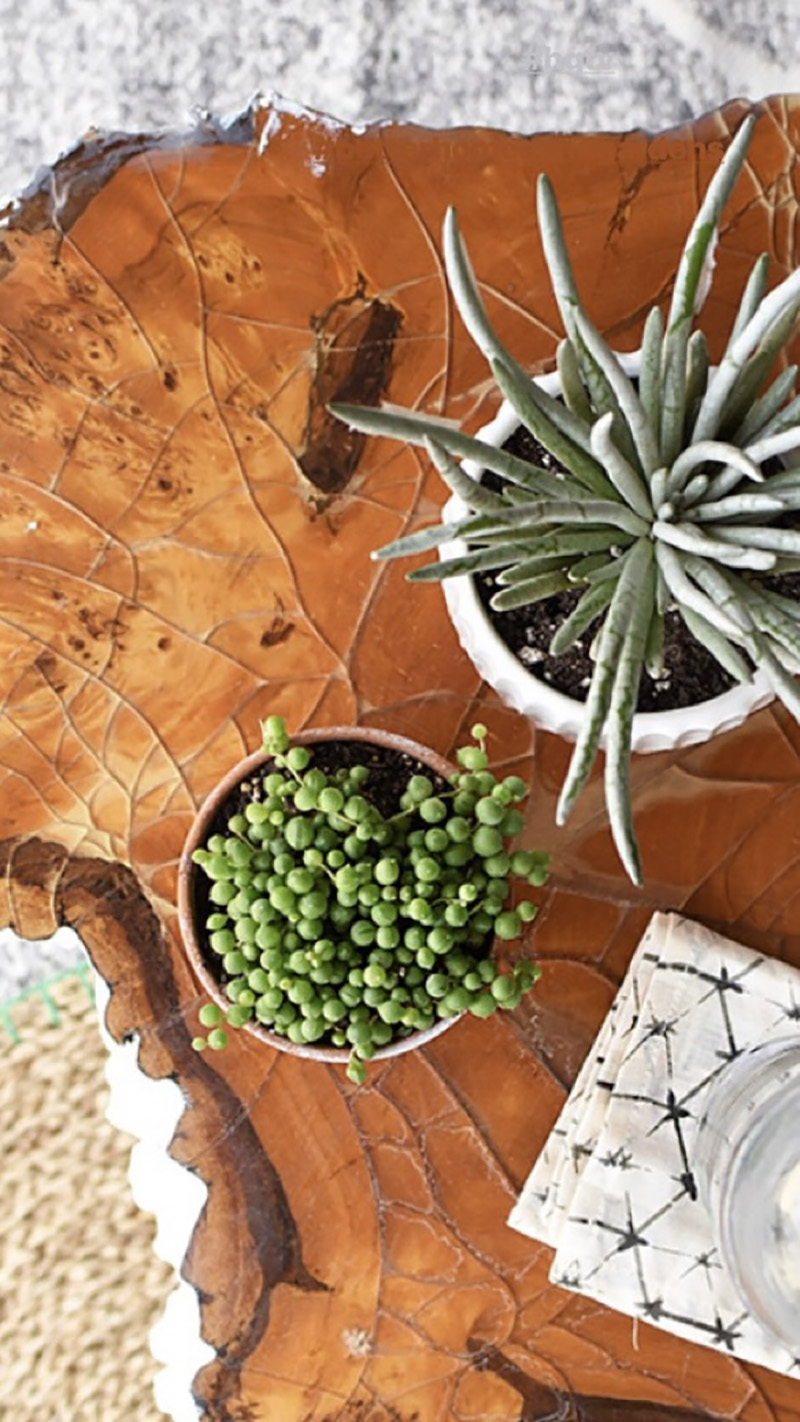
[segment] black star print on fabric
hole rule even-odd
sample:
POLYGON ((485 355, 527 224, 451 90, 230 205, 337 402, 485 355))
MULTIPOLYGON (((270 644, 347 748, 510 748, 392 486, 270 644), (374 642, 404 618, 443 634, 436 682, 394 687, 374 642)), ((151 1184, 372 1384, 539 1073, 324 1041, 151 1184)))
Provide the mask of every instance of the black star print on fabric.
POLYGON ((759 957, 748 963, 732 976, 725 964, 721 964, 717 973, 699 969, 694 964, 667 962, 658 964, 657 970, 682 973, 695 977, 700 981, 709 985, 709 991, 698 999, 698 1003, 703 1004, 712 996, 717 995, 722 1016, 727 1042, 729 1059, 739 1054, 741 1049, 736 1042, 730 1017, 727 998, 732 994, 741 996, 746 991, 741 981, 762 965, 764 960, 759 957))
POLYGON ((610 1168, 614 1168, 624 1171, 634 1168, 632 1155, 630 1151, 624 1147, 619 1147, 616 1149, 607 1151, 605 1155, 599 1158, 599 1163, 610 1168))
POLYGON ((649 1042, 658 1039, 663 1040, 666 1059, 667 1072, 671 1077, 673 1070, 672 1049, 670 1040, 679 1025, 679 1020, 675 1018, 659 1018, 652 1014, 649 1023, 642 1029, 641 1034, 630 1054, 631 1058, 649 1042))
POLYGON ((576 1216, 570 1216, 570 1222, 582 1224, 605 1231, 617 1237, 616 1243, 612 1252, 618 1253, 648 1245, 647 1238, 634 1226, 630 1199, 626 1194, 626 1224, 622 1226, 602 1219, 576 1216))
MULTIPOLYGON (((654 954, 642 955, 653 973, 641 970, 641 956, 617 1010, 617 1019, 603 1041, 604 1058, 595 1057, 581 1084, 576 1111, 569 1117, 559 1160, 558 1190, 552 1190, 569 1255, 560 1249, 554 1282, 619 1307, 658 1326, 719 1349, 729 1357, 757 1353, 749 1312, 726 1281, 725 1268, 699 1213, 699 1193, 693 1169, 696 1137, 716 1081, 726 1077, 729 1063, 775 1033, 788 1035, 800 1021, 800 988, 763 972, 766 960, 743 949, 739 953, 701 941, 663 961, 654 954)), ((781 1371, 800 1377, 800 1347, 796 1359, 787 1350, 781 1371)))
POLYGON ((712 1341, 725 1347, 730 1351, 734 1351, 734 1346, 737 1339, 741 1337, 741 1329, 736 1327, 736 1323, 741 1322, 741 1318, 729 1325, 724 1325, 720 1317, 716 1315, 711 1335, 712 1341))
POLYGON ((694 1201, 698 1198, 697 1186, 689 1161, 682 1128, 682 1122, 693 1117, 691 1111, 679 1102, 671 1088, 667 1092, 664 1100, 654 1097, 629 1093, 618 1093, 616 1099, 644 1102, 660 1109, 664 1113, 648 1133, 652 1135, 668 1122, 673 1126, 683 1169, 679 1176, 675 1177, 682 1186, 685 1193, 694 1201))
POLYGON ((553 1278, 553 1282, 562 1287, 580 1290, 582 1286, 582 1278, 579 1266, 576 1261, 571 1261, 569 1265, 556 1277, 553 1278))
POLYGON ((722 1265, 720 1260, 715 1257, 717 1251, 713 1248, 695 1255, 693 1262, 687 1270, 685 1276, 699 1269, 704 1271, 707 1279, 710 1279, 712 1271, 722 1271, 722 1265))
POLYGON ((579 1168, 581 1159, 591 1157, 594 1148, 592 1144, 587 1145, 577 1142, 572 1145, 571 1151, 572 1162, 577 1171, 579 1168))

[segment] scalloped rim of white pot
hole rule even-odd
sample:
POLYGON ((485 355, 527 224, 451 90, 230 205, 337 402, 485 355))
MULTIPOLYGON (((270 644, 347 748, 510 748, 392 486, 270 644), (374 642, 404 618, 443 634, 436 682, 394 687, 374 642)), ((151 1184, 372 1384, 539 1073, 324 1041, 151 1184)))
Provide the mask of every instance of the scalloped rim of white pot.
MULTIPOLYGON (((505 702, 541 728, 573 741, 577 738, 584 718, 584 704, 558 691, 532 675, 498 635, 478 598, 473 578, 467 575, 443 580, 442 585, 449 614, 463 648, 483 678, 505 702)), ((774 700, 774 694, 762 672, 756 672, 751 682, 694 705, 666 711, 635 713, 632 728, 632 750, 639 753, 657 752, 700 743, 741 724, 752 713, 774 700)), ((495 417, 478 431, 475 437, 499 447, 521 423, 510 403, 504 399, 495 417)), ((444 522, 456 522, 469 512, 461 500, 453 494, 443 509, 444 522)), ((560 394, 560 381, 557 373, 536 377, 536 382, 548 395, 560 394)), ((442 559, 465 555, 468 546, 461 540, 453 540, 438 549, 442 559)), ((627 374, 639 373, 639 351, 618 356, 627 374)), ((461 466, 473 478, 480 477, 481 464, 465 460, 461 466)))

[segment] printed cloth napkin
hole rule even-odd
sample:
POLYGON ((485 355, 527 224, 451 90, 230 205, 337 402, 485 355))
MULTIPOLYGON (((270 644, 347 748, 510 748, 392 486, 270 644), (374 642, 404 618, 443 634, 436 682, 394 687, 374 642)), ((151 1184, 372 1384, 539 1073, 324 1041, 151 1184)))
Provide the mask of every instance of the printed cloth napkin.
POLYGON ((555 1248, 550 1280, 684 1337, 784 1373, 800 1376, 800 1359, 771 1338, 746 1309, 715 1248, 711 1222, 698 1193, 693 1165, 698 1129, 710 1089, 736 1055, 777 1037, 800 1037, 800 973, 777 960, 764 957, 676 915, 656 913, 640 943, 621 988, 553 1130, 508 1220, 514 1228, 555 1248))

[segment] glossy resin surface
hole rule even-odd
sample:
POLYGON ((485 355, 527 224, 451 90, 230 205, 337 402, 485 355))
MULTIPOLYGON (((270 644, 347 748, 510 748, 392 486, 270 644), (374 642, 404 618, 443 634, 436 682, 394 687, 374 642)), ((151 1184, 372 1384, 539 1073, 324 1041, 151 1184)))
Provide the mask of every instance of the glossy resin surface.
MULTIPOLYGON (((434 516, 445 491, 416 451, 352 435, 325 412, 329 399, 414 403, 480 425, 491 414, 486 371, 446 298, 439 242, 445 204, 455 203, 492 318, 517 355, 546 369, 560 332, 535 229, 533 188, 540 169, 552 176, 589 313, 622 350, 638 346, 645 307, 667 299, 683 237, 744 103, 669 134, 519 136, 475 129, 438 132, 391 126, 356 133, 315 116, 264 110, 178 138, 92 139, 7 215, 0 248, 0 645, 3 876, 0 918, 31 939, 71 923, 112 988, 107 1023, 116 1038, 139 1029, 144 1070, 177 1077, 190 1102, 171 1150, 211 1187, 184 1273, 200 1291, 204 1335, 220 1355, 196 1376, 196 1392, 210 1418, 278 1422, 538 1422, 557 1416, 590 1422, 715 1417, 761 1422, 800 1420, 800 1385, 630 1321, 548 1284, 549 1253, 508 1229, 505 1220, 654 908, 673 908, 800 966, 800 728, 775 704, 709 744, 633 760, 633 797, 647 884, 633 891, 615 858, 596 777, 562 831, 552 817, 570 747, 499 704, 461 651, 437 587, 407 587, 402 566, 374 564, 369 551, 434 516), (294 729, 342 722, 387 727, 448 755, 474 719, 486 721, 496 762, 534 779, 523 842, 551 852, 554 872, 529 944, 545 968, 538 988, 516 1013, 483 1023, 468 1019, 421 1052, 380 1065, 358 1090, 337 1069, 283 1056, 241 1038, 212 1060, 191 1053, 198 994, 180 950, 175 909, 176 863, 195 808, 227 768, 259 744, 258 716, 274 710, 294 729)), ((800 100, 773 99, 762 105, 749 160, 726 212, 707 324, 719 350, 747 271, 760 250, 771 251, 773 285, 797 264, 800 100)))

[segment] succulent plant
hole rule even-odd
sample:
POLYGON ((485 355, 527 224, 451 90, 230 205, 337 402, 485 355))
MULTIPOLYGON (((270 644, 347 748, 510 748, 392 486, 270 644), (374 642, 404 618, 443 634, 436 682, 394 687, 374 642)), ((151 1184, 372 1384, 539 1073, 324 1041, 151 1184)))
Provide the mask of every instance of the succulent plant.
POLYGON ((407 770, 395 812, 385 817, 374 801, 370 767, 359 763, 328 774, 314 763, 314 746, 292 745, 282 717, 273 714, 261 722, 267 774, 249 780, 245 805, 226 820, 227 833, 213 833, 190 856, 210 882, 205 934, 218 985, 228 1001, 226 1013, 213 1001, 200 1007, 200 1023, 211 1031, 192 1040, 196 1050, 223 1049, 228 1041, 226 1026, 241 1028, 253 1020, 299 1046, 318 1044, 350 1052, 347 1073, 356 1082, 364 1081, 365 1063, 381 1048, 466 1012, 483 1019, 499 1008, 514 1009, 540 976, 539 966, 523 958, 501 962, 492 945, 518 940, 538 910, 526 897, 511 906, 511 887, 543 885, 547 877, 547 855, 506 847, 524 825, 518 806, 528 792, 524 780, 512 775, 498 781, 489 767, 484 724, 472 726, 472 741, 455 752, 459 769, 437 787, 429 776, 407 770))
POLYGON ((630 808, 629 773, 632 722, 643 669, 655 677, 661 670, 664 614, 671 607, 732 677, 746 683, 759 667, 776 695, 800 720, 800 694, 792 677, 800 670, 800 604, 763 583, 764 575, 800 571, 800 466, 785 470, 774 457, 800 446, 800 397, 792 397, 797 367, 789 367, 764 384, 800 313, 800 269, 766 294, 768 254, 754 262, 719 366, 711 367, 705 335, 692 327, 710 286, 719 219, 745 158, 755 120, 751 115, 738 129, 705 195, 682 252, 666 321, 656 306, 646 316, 636 384, 587 316, 576 290, 555 196, 546 175, 539 176, 537 195, 539 229, 549 273, 566 334, 556 353, 563 400, 546 395, 501 343, 489 323, 452 208, 443 227, 447 278, 465 326, 491 366, 497 385, 529 431, 563 467, 563 472, 535 465, 462 432, 452 422, 395 407, 331 406, 353 428, 422 445, 469 514, 453 524, 440 523, 377 550, 380 559, 416 554, 462 538, 470 551, 411 571, 412 581, 429 581, 491 569, 499 574, 492 606, 502 610, 541 600, 563 590, 583 590, 577 605, 555 633, 550 652, 558 655, 599 618, 585 714, 556 811, 562 825, 586 781, 605 734, 605 792, 611 828, 622 862, 635 883, 643 878, 630 808), (501 489, 488 488, 465 472, 454 458, 468 458, 501 477, 501 489))

